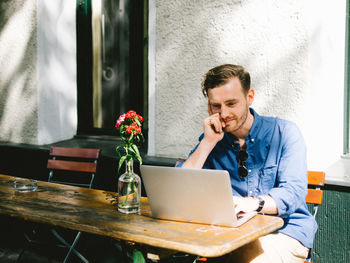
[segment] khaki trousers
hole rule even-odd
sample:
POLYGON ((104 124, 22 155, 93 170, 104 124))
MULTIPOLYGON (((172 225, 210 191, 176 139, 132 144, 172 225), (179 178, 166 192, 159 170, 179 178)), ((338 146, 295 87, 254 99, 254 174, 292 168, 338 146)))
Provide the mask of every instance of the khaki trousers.
POLYGON ((245 262, 256 263, 296 263, 298 262, 303 263, 308 255, 309 249, 304 246, 297 240, 281 233, 273 233, 262 237, 234 251, 230 254, 226 263, 232 262, 247 263, 245 262))

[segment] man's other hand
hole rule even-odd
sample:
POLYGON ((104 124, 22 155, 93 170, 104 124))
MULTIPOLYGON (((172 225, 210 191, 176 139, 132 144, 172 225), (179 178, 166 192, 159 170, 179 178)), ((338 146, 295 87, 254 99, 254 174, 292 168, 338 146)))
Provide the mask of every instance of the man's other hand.
POLYGON ((257 207, 258 209, 259 204, 258 200, 252 197, 243 197, 233 196, 233 200, 236 214, 238 214, 242 212, 246 213, 249 212, 256 211, 257 207))

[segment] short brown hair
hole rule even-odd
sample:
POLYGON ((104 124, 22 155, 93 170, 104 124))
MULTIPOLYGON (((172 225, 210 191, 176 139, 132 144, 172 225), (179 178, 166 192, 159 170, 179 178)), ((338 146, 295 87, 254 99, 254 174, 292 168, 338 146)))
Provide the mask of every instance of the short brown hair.
POLYGON ((226 84, 231 78, 236 77, 240 80, 243 90, 247 94, 250 88, 250 75, 242 66, 229 64, 223 64, 225 65, 218 66, 211 69, 205 74, 201 83, 202 91, 205 97, 209 96, 208 95, 208 90, 226 84))

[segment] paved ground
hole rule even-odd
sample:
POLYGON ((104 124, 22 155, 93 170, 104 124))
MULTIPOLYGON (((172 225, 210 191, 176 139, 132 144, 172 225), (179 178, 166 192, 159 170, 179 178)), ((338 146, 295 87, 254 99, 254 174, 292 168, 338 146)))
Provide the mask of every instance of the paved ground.
MULTIPOLYGON (((23 263, 34 263, 49 262, 54 263, 63 261, 67 249, 54 245, 56 239, 51 235, 46 226, 39 225, 38 230, 36 236, 40 242, 40 244, 32 244, 27 242, 23 233, 31 233, 32 228, 32 224, 18 219, 0 216, 0 263, 6 263, 17 262, 21 253, 23 254, 18 262, 23 263)), ((100 263, 112 263, 117 262, 124 263, 119 243, 111 239, 89 234, 83 233, 77 245, 77 248, 91 263, 95 262, 100 263)), ((70 238, 74 237, 70 231, 59 229, 60 233, 64 234, 65 237, 70 238)), ((83 262, 80 260, 74 255, 73 254, 68 262, 83 262)))
MULTIPOLYGON (((67 248, 58 247, 55 239, 51 233, 49 226, 36 224, 22 220, 6 216, 0 215, 0 263, 58 263, 63 261, 67 252, 67 248), (39 244, 31 244, 24 238, 24 233, 31 235, 33 229, 36 229, 35 237, 39 244)), ((90 263, 128 263, 133 262, 132 255, 135 246, 130 246, 115 240, 104 237, 82 233, 81 237, 76 247, 78 251, 82 253, 87 258, 90 263), (125 253, 121 253, 123 244, 123 251, 128 251, 125 253)), ((192 263, 196 257, 192 255, 188 255, 181 253, 177 254, 159 261, 159 263, 192 263)), ((76 232, 63 229, 56 229, 61 234, 68 240, 73 240, 76 232)), ((207 259, 207 263, 220 263, 224 262, 222 258, 207 259)), ((69 258, 69 263, 82 262, 77 256, 73 255, 69 258)), ((153 261, 147 260, 148 263, 153 261)))

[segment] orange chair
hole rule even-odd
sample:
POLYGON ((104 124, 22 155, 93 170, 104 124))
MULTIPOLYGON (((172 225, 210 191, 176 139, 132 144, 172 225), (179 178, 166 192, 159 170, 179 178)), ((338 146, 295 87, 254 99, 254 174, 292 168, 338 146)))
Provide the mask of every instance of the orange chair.
MULTIPOLYGON (((308 193, 305 200, 307 204, 313 205, 312 206, 312 210, 313 208, 312 214, 315 218, 319 207, 322 203, 323 196, 323 192, 322 188, 324 187, 325 181, 325 174, 324 172, 316 171, 308 171, 308 193)), ((196 262, 204 262, 208 260, 206 258, 198 257, 196 262)), ((312 263, 311 258, 311 249, 310 252, 309 259, 304 262, 312 263)))
MULTIPOLYGON (((316 171, 308 171, 308 193, 306 197, 306 203, 311 205, 313 210, 312 215, 316 218, 319 206, 322 204, 323 198, 323 189, 325 182, 325 174, 324 172, 316 171)), ((312 262, 311 259, 311 249, 310 252, 309 258, 306 262, 312 262)))

